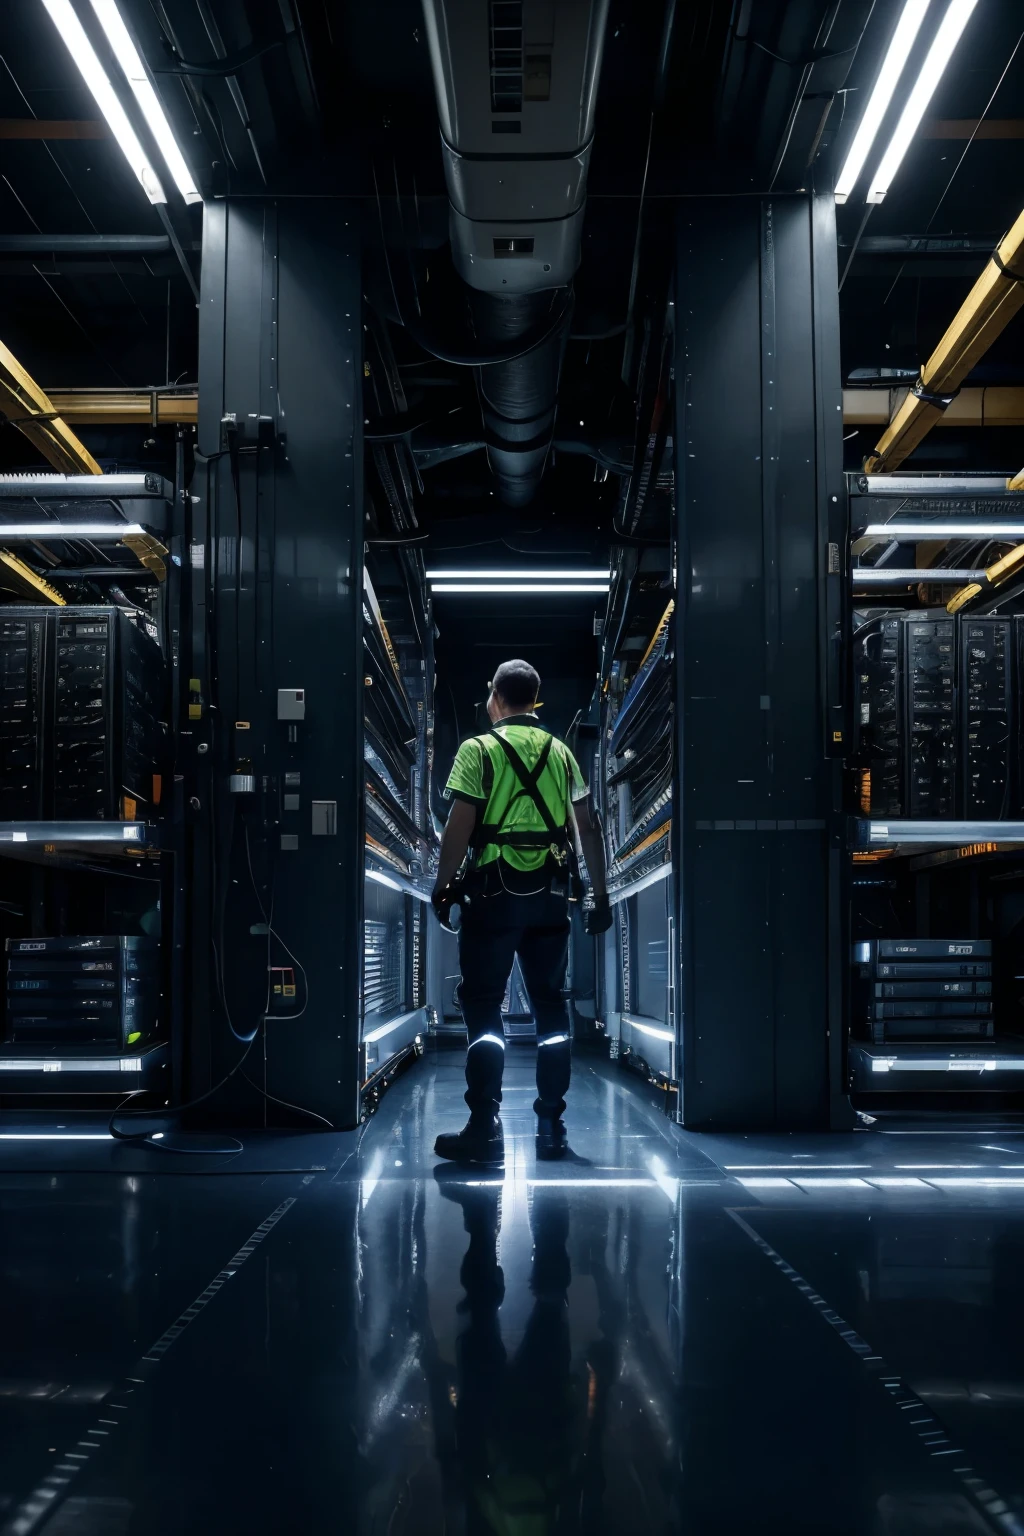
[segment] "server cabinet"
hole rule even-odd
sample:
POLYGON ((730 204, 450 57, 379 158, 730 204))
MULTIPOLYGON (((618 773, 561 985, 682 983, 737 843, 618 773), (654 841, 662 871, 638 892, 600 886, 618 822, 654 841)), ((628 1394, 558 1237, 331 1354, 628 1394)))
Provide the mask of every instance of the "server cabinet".
POLYGON ((961 616, 959 629, 960 727, 959 773, 963 816, 970 819, 1003 818, 1011 812, 1017 686, 1014 652, 1013 620, 1008 617, 977 617, 961 616))
POLYGON ((688 200, 679 211, 675 294, 677 395, 674 434, 678 483, 678 841, 682 1116, 693 1127, 755 1126, 788 1128, 841 1123, 847 1116, 841 1056, 843 969, 840 934, 838 759, 845 751, 845 719, 833 674, 841 658, 832 621, 842 579, 834 555, 843 541, 842 419, 834 201, 825 196, 688 200))
POLYGON ((70 605, 49 609, 11 607, 3 610, 0 622, 0 666, 3 678, 2 762, 0 766, 0 794, 12 819, 112 820, 140 818, 161 801, 166 765, 169 699, 167 669, 157 643, 119 608, 70 605))
POLYGON ((905 802, 910 817, 933 818, 952 817, 956 810, 956 739, 954 618, 923 613, 904 618, 905 683, 903 727, 906 757, 905 802))
MULTIPOLYGON (((267 917, 273 903, 270 965, 295 968, 295 998, 283 998, 266 1019, 265 1050, 250 1055, 249 1075, 266 1093, 341 1127, 359 1122, 364 885, 363 768, 363 379, 359 211, 352 202, 299 198, 220 199, 207 205, 204 217, 199 343, 198 469, 190 509, 191 716, 184 765, 191 808, 192 921, 189 1092, 200 1095, 233 1069, 266 1008, 267 917), (216 976, 226 977, 226 1006, 216 976)), ((243 1112, 253 1095, 233 1078, 218 1102, 218 1113, 243 1112)))
POLYGON ((44 726, 46 715, 45 678, 50 615, 44 610, 33 608, 15 611, 10 609, 0 612, 0 798, 0 819, 14 821, 41 818, 44 814, 44 726))
MULTIPOLYGON (((964 548, 983 549, 1001 521, 1019 518, 1022 499, 1002 477, 913 473, 896 476, 849 476, 852 591, 878 590, 888 583, 858 576, 894 520, 904 525, 893 537, 910 550, 939 531, 933 561, 911 581, 896 575, 891 609, 872 608, 872 624, 898 637, 894 653, 901 794, 895 809, 864 793, 863 770, 871 747, 869 722, 860 722, 857 746, 849 761, 847 875, 850 976, 845 1078, 856 1108, 871 1111, 881 1106, 943 1111, 1018 1107, 1024 1087, 1020 981, 1024 914, 1024 823, 1021 819, 1021 595, 1011 582, 995 593, 957 574, 964 548), (957 536, 941 533, 942 522, 956 520, 957 536), (947 607, 912 606, 926 598, 947 607)), ((856 673, 860 638, 855 607, 851 638, 856 673)), ((893 570, 914 567, 913 556, 895 555, 893 570)))
POLYGON ((866 612, 854 612, 853 645, 854 710, 859 804, 865 814, 892 816, 900 814, 903 806, 901 692, 903 671, 900 656, 902 626, 898 615, 879 615, 866 612))

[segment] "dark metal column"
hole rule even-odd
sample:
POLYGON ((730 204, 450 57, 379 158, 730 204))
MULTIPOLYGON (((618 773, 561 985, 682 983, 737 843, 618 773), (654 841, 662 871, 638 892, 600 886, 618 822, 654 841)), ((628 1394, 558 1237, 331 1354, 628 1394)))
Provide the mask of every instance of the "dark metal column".
POLYGON ((830 1122, 829 1032, 838 999, 834 885, 829 859, 833 776, 826 736, 829 508, 841 492, 841 406, 836 285, 828 281, 828 260, 834 269, 834 222, 825 198, 745 199, 686 202, 678 224, 676 397, 679 483, 680 959, 682 1116, 687 1125, 797 1127, 830 1122))
POLYGON ((267 962, 295 970, 296 996, 272 998, 265 1033, 257 1032, 241 1070, 212 1102, 216 1112, 279 1121, 280 1099, 316 1112, 338 1126, 357 1123, 362 900, 362 485, 360 269, 356 218, 351 205, 334 201, 244 199, 213 203, 206 211, 200 336, 199 445, 206 464, 194 487, 193 566, 200 592, 194 595, 193 669, 199 685, 194 734, 193 940, 194 981, 190 1089, 193 1095, 218 1082, 239 1060, 267 1005, 267 962))

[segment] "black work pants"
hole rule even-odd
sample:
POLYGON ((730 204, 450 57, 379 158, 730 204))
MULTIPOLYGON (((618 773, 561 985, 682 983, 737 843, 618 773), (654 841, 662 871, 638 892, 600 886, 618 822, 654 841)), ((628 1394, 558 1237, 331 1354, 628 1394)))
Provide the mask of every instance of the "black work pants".
POLYGON ((466 1101, 473 1113, 499 1113, 505 1048, 501 1012, 504 994, 517 954, 537 1027, 537 1098, 535 1110, 555 1117, 563 1113, 570 1076, 570 1035, 565 993, 570 927, 566 897, 549 893, 518 895, 503 890, 494 896, 478 898, 465 908, 459 938, 461 975, 460 1000, 469 1038, 466 1069, 467 1088, 466 1101))

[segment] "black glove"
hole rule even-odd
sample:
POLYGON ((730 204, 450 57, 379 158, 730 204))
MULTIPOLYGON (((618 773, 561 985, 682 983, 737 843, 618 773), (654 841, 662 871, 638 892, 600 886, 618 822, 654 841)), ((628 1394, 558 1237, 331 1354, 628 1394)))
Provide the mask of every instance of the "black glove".
POLYGON ((441 926, 451 933, 457 933, 458 929, 451 921, 452 908, 457 906, 461 910, 467 901, 464 890, 459 882, 453 882, 441 890, 435 890, 431 896, 431 904, 441 926))
POLYGON ((607 895, 594 896, 594 906, 584 911, 584 924, 586 933, 591 936, 603 934, 611 927, 613 918, 610 902, 607 895))

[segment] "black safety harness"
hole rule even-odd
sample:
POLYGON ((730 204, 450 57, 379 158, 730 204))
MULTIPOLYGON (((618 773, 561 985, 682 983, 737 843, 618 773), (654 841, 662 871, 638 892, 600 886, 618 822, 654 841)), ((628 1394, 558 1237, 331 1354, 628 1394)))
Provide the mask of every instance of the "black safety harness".
MULTIPOLYGON (((492 726, 490 733, 500 745, 523 793, 533 802, 544 824, 545 831, 505 831, 503 823, 479 823, 474 835, 473 846, 477 852, 488 846, 527 848, 550 848, 559 863, 563 863, 570 846, 567 822, 559 826, 539 790, 539 781, 551 754, 553 738, 549 736, 533 769, 529 768, 512 745, 492 726)), ((510 806, 518 796, 513 796, 510 806)))

